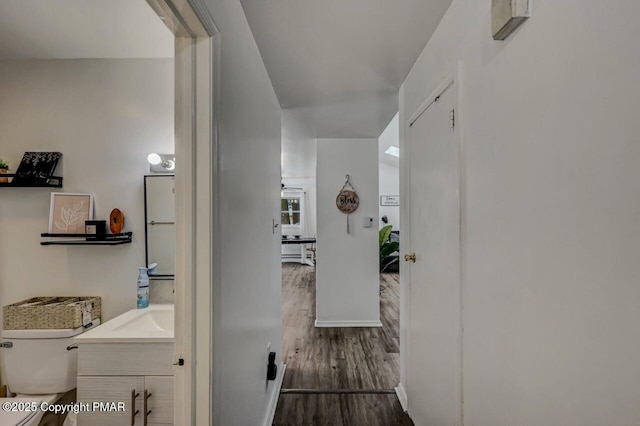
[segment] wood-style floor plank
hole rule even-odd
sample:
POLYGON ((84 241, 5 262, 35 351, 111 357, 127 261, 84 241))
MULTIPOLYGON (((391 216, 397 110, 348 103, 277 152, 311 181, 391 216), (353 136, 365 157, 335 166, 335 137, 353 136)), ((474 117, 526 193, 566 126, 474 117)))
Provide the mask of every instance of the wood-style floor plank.
POLYGON ((274 425, 279 426, 300 426, 304 425, 323 426, 410 426, 414 424, 403 411, 396 396, 388 394, 344 394, 296 395, 281 395, 278 404, 274 425))
POLYGON ((284 324, 283 355, 287 368, 283 388, 312 389, 392 389, 399 384, 399 279, 398 274, 385 273, 381 275, 381 319, 384 327, 368 328, 318 328, 314 327, 315 315, 315 268, 309 266, 296 264, 283 264, 283 320, 284 324))
MULTIPOLYGON (((315 268, 297 264, 283 264, 283 358, 287 368, 282 389, 350 390, 387 390, 395 388, 399 382, 399 275, 394 273, 383 273, 380 278, 381 298, 381 320, 384 327, 372 328, 318 328, 314 327, 315 315, 315 268)), ((411 424, 394 394, 314 394, 282 394, 279 399, 275 425, 400 425, 411 424)))

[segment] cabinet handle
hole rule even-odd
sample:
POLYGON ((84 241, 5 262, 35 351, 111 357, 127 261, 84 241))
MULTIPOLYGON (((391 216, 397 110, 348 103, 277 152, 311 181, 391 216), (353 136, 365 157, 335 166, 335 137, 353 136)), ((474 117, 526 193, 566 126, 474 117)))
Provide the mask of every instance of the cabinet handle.
POLYGON ((131 394, 131 425, 135 425, 135 417, 139 412, 139 410, 136 410, 136 400, 140 393, 136 393, 135 389, 132 389, 131 394))
POLYGON ((148 406, 148 400, 152 395, 152 393, 148 392, 149 391, 145 389, 144 394, 144 426, 147 426, 148 422, 148 417, 150 413, 151 415, 152 410, 147 410, 148 406))

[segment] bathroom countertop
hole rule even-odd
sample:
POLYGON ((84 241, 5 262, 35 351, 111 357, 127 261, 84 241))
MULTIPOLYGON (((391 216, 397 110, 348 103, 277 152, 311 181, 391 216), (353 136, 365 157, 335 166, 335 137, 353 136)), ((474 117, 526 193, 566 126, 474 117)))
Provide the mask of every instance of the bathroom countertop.
POLYGON ((91 330, 79 335, 75 338, 78 343, 104 343, 111 342, 132 343, 137 342, 141 343, 150 342, 174 342, 174 306, 162 304, 160 305, 151 305, 147 308, 130 310, 110 320, 91 330))

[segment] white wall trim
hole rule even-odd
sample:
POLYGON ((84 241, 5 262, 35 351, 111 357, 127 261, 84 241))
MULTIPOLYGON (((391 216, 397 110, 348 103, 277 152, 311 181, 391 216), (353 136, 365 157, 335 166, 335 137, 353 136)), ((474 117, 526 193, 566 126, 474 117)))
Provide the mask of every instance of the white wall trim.
POLYGON ((408 403, 407 396, 406 392, 402 383, 399 383, 397 387, 395 388, 394 389, 401 405, 404 411, 404 412, 408 412, 408 403))
POLYGON ((175 360, 184 359, 184 365, 175 367, 174 404, 174 425, 209 424, 213 423, 212 402, 212 293, 214 269, 212 270, 214 222, 217 192, 213 185, 217 171, 217 136, 220 62, 219 49, 219 31, 207 8, 202 2, 194 0, 146 0, 175 36, 175 150, 179 163, 176 173, 176 241, 175 308, 175 360))
POLYGON ((283 381, 286 368, 286 364, 282 363, 280 367, 280 372, 275 384, 267 409, 265 417, 264 426, 272 426, 274 419, 276 411, 280 393, 283 381))
POLYGON ((466 267, 467 231, 467 186, 466 181, 467 177, 466 166, 466 151, 464 130, 463 79, 463 61, 457 61, 455 71, 455 89, 456 103, 455 122, 457 133, 459 170, 458 183, 459 187, 458 202, 459 200, 460 242, 460 287, 459 292, 460 302, 460 333, 458 337, 459 373, 459 392, 460 414, 460 424, 465 425, 464 400, 464 382, 465 378, 464 363, 464 302, 465 286, 467 271, 466 267))
MULTIPOLYGON (((411 228, 410 213, 411 209, 409 156, 409 147, 406 140, 406 130, 405 123, 408 119, 406 110, 402 106, 399 110, 399 130, 400 136, 399 145, 401 154, 399 162, 400 168, 400 221, 402 228, 402 235, 400 242, 399 254, 410 253, 411 245, 411 228)), ((411 287, 411 269, 406 262, 401 261, 399 266, 400 278, 400 328, 399 332, 400 348, 400 381, 407 397, 405 409, 409 413, 409 400, 405 388, 410 386, 411 379, 409 372, 411 343, 409 338, 411 311, 410 307, 411 287)), ((404 105, 404 83, 399 94, 399 105, 404 105)))
POLYGON ((354 321, 321 321, 316 319, 315 323, 315 327, 321 328, 334 327, 381 327, 383 326, 380 320, 354 321))
POLYGON ((194 390, 192 386, 194 371, 193 337, 192 326, 195 309, 192 305, 192 301, 195 279, 195 273, 192 261, 195 257, 194 237, 195 231, 193 217, 195 198, 193 185, 195 169, 193 161, 195 146, 190 114, 192 77, 191 67, 191 40, 186 38, 176 38, 175 72, 176 84, 176 99, 175 116, 176 130, 175 149, 177 161, 182 165, 176 170, 176 257, 175 290, 175 357, 184 359, 184 366, 175 368, 174 401, 174 422, 179 425, 190 424, 194 419, 192 415, 194 408, 194 390))

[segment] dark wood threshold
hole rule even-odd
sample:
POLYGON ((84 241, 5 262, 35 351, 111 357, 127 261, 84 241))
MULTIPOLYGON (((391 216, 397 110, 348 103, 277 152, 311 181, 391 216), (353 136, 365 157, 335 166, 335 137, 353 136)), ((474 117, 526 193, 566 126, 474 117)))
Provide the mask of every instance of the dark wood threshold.
POLYGON ((329 389, 325 390, 319 389, 281 389, 281 394, 395 394, 395 389, 329 389))

